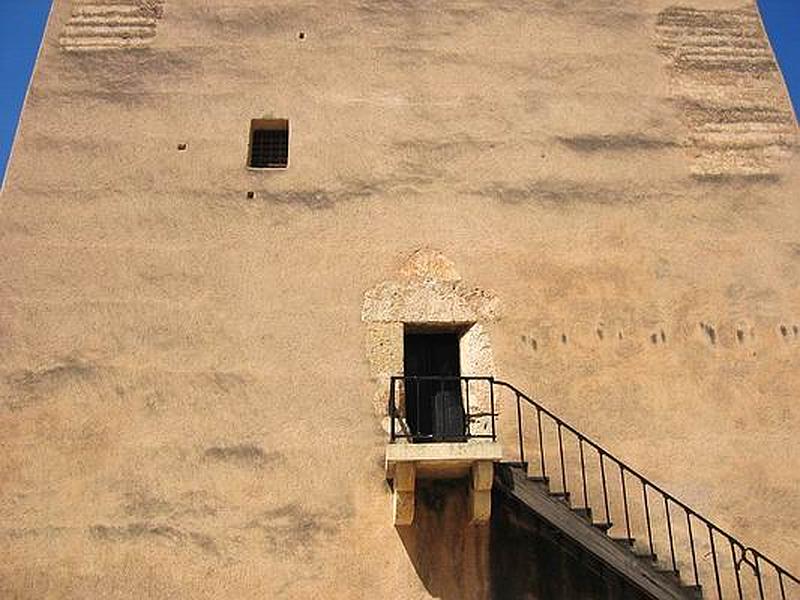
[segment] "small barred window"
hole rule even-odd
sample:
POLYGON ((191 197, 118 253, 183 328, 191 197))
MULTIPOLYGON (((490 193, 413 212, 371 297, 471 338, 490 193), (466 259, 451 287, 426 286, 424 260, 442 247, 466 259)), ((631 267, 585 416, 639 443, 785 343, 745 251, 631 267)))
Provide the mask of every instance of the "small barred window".
POLYGON ((248 164, 250 168, 268 169, 280 169, 288 167, 289 127, 288 119, 256 119, 251 122, 248 164))

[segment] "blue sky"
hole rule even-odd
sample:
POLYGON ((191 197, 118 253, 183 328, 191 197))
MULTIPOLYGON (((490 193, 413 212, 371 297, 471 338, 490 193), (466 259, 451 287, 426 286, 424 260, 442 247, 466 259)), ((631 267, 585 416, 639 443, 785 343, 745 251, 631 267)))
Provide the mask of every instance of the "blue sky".
MULTIPOLYGON (((52 0, 0 0, 0 180, 2 180, 27 87, 52 0)), ((758 0, 767 30, 792 96, 796 114, 800 115, 800 0, 758 0)))
POLYGON ((51 4, 51 0, 0 0, 0 182, 3 178, 8 158, 21 109, 51 4))
POLYGON ((800 0, 757 0, 772 45, 791 95, 796 116, 800 117, 800 0))

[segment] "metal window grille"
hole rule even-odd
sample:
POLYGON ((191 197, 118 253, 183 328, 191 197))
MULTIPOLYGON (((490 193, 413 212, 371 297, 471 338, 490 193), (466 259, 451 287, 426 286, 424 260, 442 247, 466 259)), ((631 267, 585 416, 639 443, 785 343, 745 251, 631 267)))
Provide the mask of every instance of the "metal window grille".
POLYGON ((255 168, 286 168, 288 165, 288 143, 289 135, 288 128, 284 129, 254 129, 252 132, 250 160, 249 166, 255 168))

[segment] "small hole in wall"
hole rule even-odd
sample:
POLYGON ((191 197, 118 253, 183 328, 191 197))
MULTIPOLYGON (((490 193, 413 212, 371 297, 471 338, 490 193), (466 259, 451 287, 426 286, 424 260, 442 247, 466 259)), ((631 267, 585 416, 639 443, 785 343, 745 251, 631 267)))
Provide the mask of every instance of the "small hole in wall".
POLYGON ((300 31, 298 35, 298 38, 302 40, 305 39, 306 34, 305 33, 304 31, 300 31))
POLYGON ((562 333, 561 338, 561 342, 564 344, 568 343, 567 342, 567 335, 562 333))
POLYGON ((253 191, 249 191, 246 193, 247 199, 252 199, 255 197, 255 193, 253 191))
POLYGON ((177 150, 179 151, 183 151, 187 150, 187 144, 185 143, 179 143, 177 146, 177 150))

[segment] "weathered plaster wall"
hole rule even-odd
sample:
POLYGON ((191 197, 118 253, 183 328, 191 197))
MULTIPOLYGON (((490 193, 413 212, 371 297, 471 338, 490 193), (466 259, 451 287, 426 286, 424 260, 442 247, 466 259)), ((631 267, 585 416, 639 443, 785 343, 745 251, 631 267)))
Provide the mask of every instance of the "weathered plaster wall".
POLYGON ((658 0, 357 1, 167 0, 145 47, 91 52, 61 48, 75 5, 57 0, 30 92, 0 206, 0 596, 30 598, 464 597, 464 590, 487 594, 486 532, 467 528, 454 495, 443 519, 421 514, 420 521, 447 528, 442 543, 429 553, 391 526, 390 493, 383 479, 384 432, 374 409, 376 391, 361 318, 364 292, 392 278, 416 249, 436 248, 450 258, 469 285, 491 290, 502 302, 501 318, 487 325, 497 374, 520 386, 699 510, 793 569, 800 572, 798 358, 800 354, 800 256, 796 124, 757 20, 742 15, 740 39, 761 49, 754 68, 717 62, 706 78, 698 72, 705 52, 675 21, 682 13, 722 28, 753 4, 731 0, 669 2, 658 0), (291 118, 291 169, 255 174, 244 169, 250 119, 268 116, 291 118))

